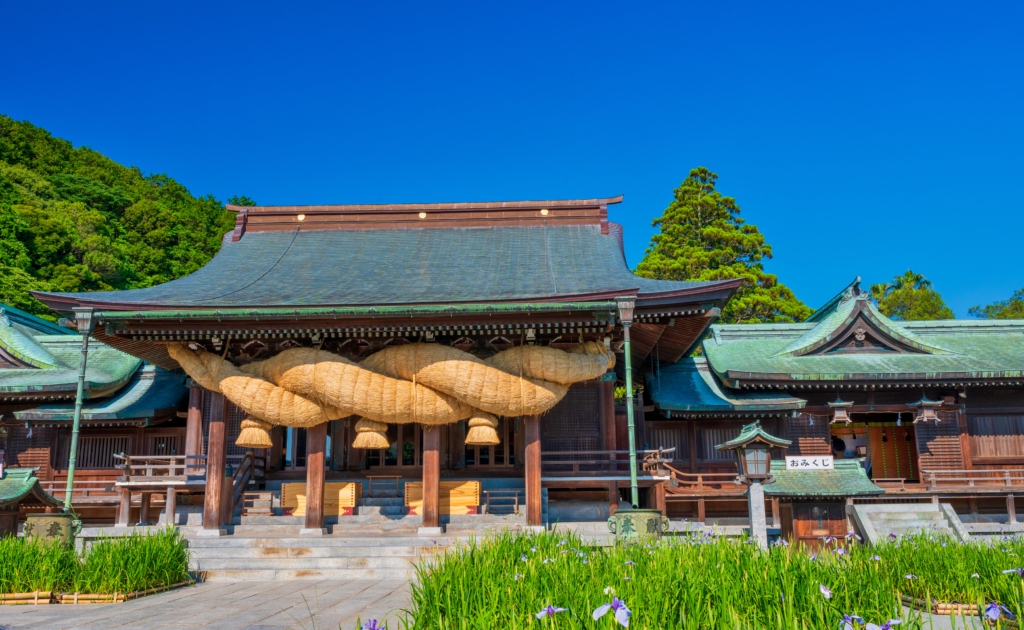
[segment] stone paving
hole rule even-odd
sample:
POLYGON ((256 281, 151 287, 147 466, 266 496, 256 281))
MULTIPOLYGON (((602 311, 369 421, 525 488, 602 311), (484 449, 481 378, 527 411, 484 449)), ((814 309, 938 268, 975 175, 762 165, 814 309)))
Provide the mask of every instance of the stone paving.
POLYGON ((109 628, 118 630, 145 629, 269 630, 273 628, 286 628, 307 630, 350 629, 357 628, 357 619, 388 621, 392 630, 396 628, 401 609, 409 605, 409 582, 404 579, 368 580, 348 580, 240 582, 209 582, 118 604, 20 606, 0 606, 0 630, 57 630, 109 628))

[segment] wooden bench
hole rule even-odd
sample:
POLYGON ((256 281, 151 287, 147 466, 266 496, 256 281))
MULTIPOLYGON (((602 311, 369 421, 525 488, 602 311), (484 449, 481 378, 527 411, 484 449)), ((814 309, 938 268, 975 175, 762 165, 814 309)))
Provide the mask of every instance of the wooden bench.
MULTIPOLYGON (((481 490, 479 481, 441 481, 439 492, 439 513, 452 515, 475 514, 479 513, 480 498, 481 490)), ((405 482, 405 498, 406 514, 411 515, 422 515, 423 503, 423 482, 405 482)))
MULTIPOLYGON (((323 516, 340 516, 353 515, 356 504, 361 495, 362 484, 358 482, 326 482, 324 486, 323 516)), ((306 516, 306 482, 282 483, 281 498, 281 505, 284 514, 292 516, 306 516)))

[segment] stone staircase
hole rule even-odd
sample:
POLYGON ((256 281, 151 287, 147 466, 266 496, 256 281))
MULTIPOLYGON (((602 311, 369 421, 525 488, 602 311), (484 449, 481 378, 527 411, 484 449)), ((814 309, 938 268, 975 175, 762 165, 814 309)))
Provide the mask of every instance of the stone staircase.
POLYGON ((456 541, 454 537, 429 538, 404 536, 332 536, 305 538, 285 536, 249 536, 237 535, 209 538, 189 538, 190 568, 206 581, 369 579, 409 578, 414 575, 416 562, 430 557, 456 541))
POLYGON ((922 532, 948 536, 964 541, 971 537, 949 504, 927 504, 874 504, 853 506, 852 516, 858 531, 873 545, 882 543, 893 535, 900 537, 922 532))

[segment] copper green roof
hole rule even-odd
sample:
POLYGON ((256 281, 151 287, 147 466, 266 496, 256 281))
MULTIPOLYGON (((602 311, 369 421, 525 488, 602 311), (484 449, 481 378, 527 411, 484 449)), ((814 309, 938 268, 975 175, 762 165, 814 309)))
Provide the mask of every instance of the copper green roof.
POLYGON ((829 313, 817 321, 786 324, 713 325, 703 347, 710 366, 727 387, 736 387, 752 381, 778 381, 819 382, 893 380, 953 381, 1024 378, 1024 320, 955 320, 896 322, 882 315, 866 295, 848 289, 843 299, 829 307, 829 313), (878 347, 860 349, 837 345, 854 334, 854 330, 883 342, 878 347))
POLYGON ((616 294, 654 294, 716 287, 724 282, 656 281, 634 275, 625 262, 620 227, 613 225, 606 235, 598 225, 550 225, 546 226, 497 227, 298 230, 249 232, 236 242, 226 237, 217 256, 195 274, 157 286, 125 291, 66 294, 35 293, 49 304, 74 300, 96 305, 102 310, 175 308, 195 310, 238 309, 261 307, 314 307, 478 303, 545 300, 586 301, 592 296, 612 297, 616 294))
POLYGON ((785 470, 785 461, 773 461, 771 474, 775 479, 774 483, 763 485, 765 494, 773 496, 810 497, 842 497, 885 494, 885 490, 873 484, 868 478, 858 459, 836 459, 834 463, 835 470, 785 470))
MULTIPOLYGON (((174 413, 187 395, 187 390, 183 383, 184 377, 179 373, 171 372, 155 366, 145 366, 138 370, 129 382, 113 396, 86 401, 82 410, 82 421, 88 423, 108 420, 139 419, 154 420, 174 413)), ((57 403, 40 406, 29 410, 12 412, 15 418, 21 421, 72 422, 74 403, 57 403)))
POLYGON ((667 412, 684 412, 669 415, 716 414, 737 414, 758 412, 785 411, 803 408, 806 401, 781 392, 760 390, 749 391, 725 389, 708 367, 706 358, 683 358, 674 364, 666 363, 654 366, 646 373, 647 395, 657 408, 667 412))
POLYGON ((43 490, 34 474, 34 470, 29 468, 5 468, 0 483, 0 508, 6 507, 13 504, 23 504, 27 506, 44 507, 59 507, 61 503, 43 490))
MULTIPOLYGON (((46 322, 29 320, 32 316, 0 304, 3 313, 0 317, 0 348, 30 367, 0 369, 0 400, 15 398, 24 395, 46 392, 56 397, 73 397, 77 388, 78 371, 81 359, 81 337, 76 334, 51 334, 63 330, 46 322)), ((86 376, 86 397, 105 395, 125 384, 143 363, 137 359, 94 340, 90 340, 86 376)))
POLYGON ((768 433, 762 429, 759 422, 755 422, 744 426, 738 436, 722 444, 717 445, 715 448, 720 451, 735 449, 746 445, 753 442, 760 442, 780 448, 785 448, 791 445, 791 441, 776 437, 768 433))

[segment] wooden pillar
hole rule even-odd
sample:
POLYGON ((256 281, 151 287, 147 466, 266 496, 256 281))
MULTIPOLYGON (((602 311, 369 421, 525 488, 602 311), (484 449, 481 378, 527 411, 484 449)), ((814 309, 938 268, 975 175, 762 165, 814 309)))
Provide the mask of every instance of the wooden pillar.
POLYGON ((771 498, 771 510, 773 521, 773 527, 777 528, 781 528, 780 500, 777 498, 771 498))
MULTIPOLYGON (((185 456, 197 456, 202 455, 203 438, 202 433, 202 399, 203 389, 198 386, 189 386, 189 398, 186 423, 185 456)), ((189 470, 187 474, 196 474, 194 470, 189 470)))
POLYGON ((128 527, 130 523, 130 506, 131 494, 130 490, 126 488, 122 488, 120 491, 120 501, 117 514, 115 527, 128 527))
POLYGON ((167 490, 165 504, 165 524, 172 525, 176 525, 176 489, 170 486, 167 490))
POLYGON ((533 415, 524 418, 525 438, 525 481, 527 512, 527 526, 542 526, 541 442, 539 416, 533 415))
POLYGON ((699 523, 705 523, 706 519, 705 512, 705 500, 702 498, 698 500, 698 508, 697 510, 698 514, 697 518, 699 523))
POLYGON ((609 498, 609 515, 614 516, 617 510, 619 501, 618 484, 616 481, 611 481, 608 486, 609 498))
POLYGON ((423 513, 423 528, 440 528, 440 439, 441 427, 437 425, 427 425, 422 427, 423 451, 422 455, 423 513))
POLYGON ((228 401, 221 393, 209 393, 212 397, 208 444, 203 530, 210 532, 219 532, 222 527, 223 502, 226 459, 226 423, 228 412, 228 401))
POLYGON ((655 508, 656 509, 660 510, 663 516, 667 516, 666 495, 666 482, 659 483, 653 488, 655 497, 654 496, 655 508))
POLYGON ((1017 520, 1015 504, 1015 496, 1011 493, 1007 495, 1006 501, 1009 519, 1009 524, 1016 524, 1017 520))
POLYGON ((307 472, 306 495, 306 512, 304 530, 321 530, 323 526, 323 512, 326 453, 326 443, 328 423, 321 423, 307 429, 307 449, 306 462, 307 472))
POLYGON ((147 492, 142 492, 141 497, 140 516, 139 525, 149 525, 151 524, 149 520, 150 513, 151 493, 147 492))

